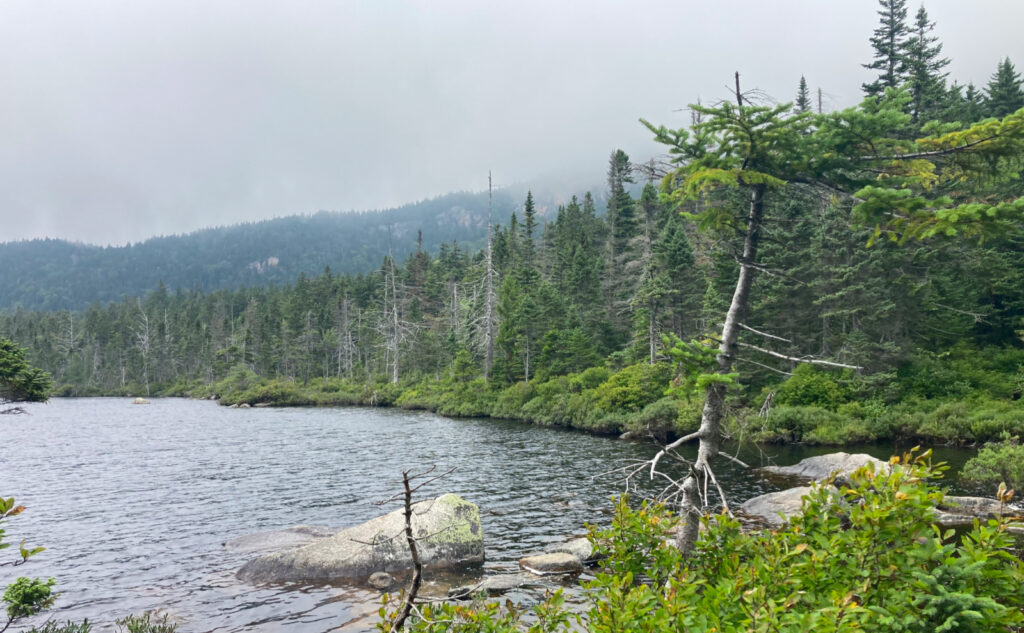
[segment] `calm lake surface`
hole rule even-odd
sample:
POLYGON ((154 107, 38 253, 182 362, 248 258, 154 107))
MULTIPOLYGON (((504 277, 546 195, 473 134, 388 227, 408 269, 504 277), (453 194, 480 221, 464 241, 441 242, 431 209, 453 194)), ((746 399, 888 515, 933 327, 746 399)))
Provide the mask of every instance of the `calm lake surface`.
MULTIPOLYGON (((179 621, 179 631, 363 631, 372 629, 380 594, 347 586, 250 586, 235 580, 235 572, 251 555, 223 547, 226 541, 248 534, 302 524, 350 527, 386 511, 373 503, 398 491, 402 470, 436 466, 457 471, 425 492, 430 496, 454 491, 481 507, 488 572, 512 571, 520 557, 584 531, 584 523, 608 523, 609 497, 624 490, 621 476, 594 477, 630 460, 647 459, 654 453, 651 445, 494 420, 455 420, 428 413, 381 409, 229 409, 204 400, 156 399, 148 406, 132 405, 129 399, 54 399, 49 404, 28 406, 28 415, 0 416, 0 493, 28 506, 28 511, 7 524, 9 541, 43 545, 48 549, 21 568, 0 567, 0 588, 18 575, 56 577, 61 595, 49 615, 57 620, 90 618, 100 630, 126 614, 160 609, 179 621)), ((723 461, 716 472, 734 503, 778 488, 723 461)), ((833 448, 771 447, 742 455, 751 465, 788 464, 833 448)), ((970 453, 946 449, 936 455, 958 467, 970 453)), ((887 458, 892 446, 846 447, 887 458)), ((649 494, 661 487, 646 483, 649 494)))

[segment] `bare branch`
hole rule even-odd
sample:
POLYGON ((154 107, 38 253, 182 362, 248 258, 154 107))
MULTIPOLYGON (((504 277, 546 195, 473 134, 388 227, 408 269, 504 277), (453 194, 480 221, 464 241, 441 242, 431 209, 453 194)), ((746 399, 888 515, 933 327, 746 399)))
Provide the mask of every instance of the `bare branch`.
POLYGON ((735 360, 742 362, 748 363, 762 368, 768 370, 787 376, 791 376, 793 374, 791 372, 787 372, 752 360, 740 357, 736 357, 735 360))
POLYGON ((780 341, 792 344, 794 341, 775 335, 771 334, 758 330, 746 325, 741 323, 737 323, 738 327, 745 330, 759 335, 763 337, 780 341))
POLYGON ((858 370, 865 369, 861 366, 851 365, 817 359, 810 357, 794 357, 756 346, 741 342, 737 342, 738 346, 750 349, 778 358, 795 362, 805 363, 842 368, 858 370))

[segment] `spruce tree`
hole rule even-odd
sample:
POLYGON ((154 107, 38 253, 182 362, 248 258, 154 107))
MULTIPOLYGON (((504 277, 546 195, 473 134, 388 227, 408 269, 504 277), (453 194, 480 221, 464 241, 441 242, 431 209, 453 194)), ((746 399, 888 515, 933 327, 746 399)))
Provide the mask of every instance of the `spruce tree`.
POLYGON ((987 87, 987 97, 985 103, 988 116, 1000 118, 1015 112, 1024 106, 1024 91, 1022 91, 1022 80, 1020 74, 1016 72, 1014 65, 1007 56, 999 65, 996 72, 991 78, 987 87))
POLYGON ((798 92, 795 101, 795 108, 797 112, 809 112, 811 109, 811 101, 806 80, 804 76, 802 75, 799 82, 798 92))
POLYGON ((866 68, 878 71, 878 76, 874 81, 861 85, 866 96, 882 96, 887 88, 896 88, 903 85, 906 71, 905 60, 905 49, 908 36, 906 0, 879 0, 880 9, 878 13, 880 17, 880 25, 875 30, 870 42, 874 51, 874 59, 871 63, 862 65, 866 68))
POLYGON ((935 36, 931 35, 935 24, 929 21, 926 9, 922 5, 917 12, 914 24, 905 45, 904 62, 911 95, 910 112, 912 122, 919 124, 935 118, 938 114, 945 96, 945 79, 948 73, 942 71, 949 63, 949 59, 942 57, 942 45, 935 36))

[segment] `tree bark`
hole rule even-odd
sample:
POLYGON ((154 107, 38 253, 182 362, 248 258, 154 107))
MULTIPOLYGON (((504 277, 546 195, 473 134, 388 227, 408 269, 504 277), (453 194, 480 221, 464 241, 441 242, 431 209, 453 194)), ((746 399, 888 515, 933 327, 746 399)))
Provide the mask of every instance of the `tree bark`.
MULTIPOLYGON (((714 383, 707 389, 700 427, 696 434, 699 439, 697 460, 683 484, 683 495, 682 510, 687 522, 682 531, 693 530, 693 534, 677 537, 677 545, 684 555, 689 555, 696 540, 697 523, 692 519, 701 513, 699 493, 700 479, 710 477, 710 462, 719 454, 722 435, 722 422, 725 416, 726 384, 714 383)), ((756 261, 764 209, 765 185, 753 185, 751 194, 747 224, 739 272, 733 296, 722 328, 716 371, 722 375, 730 373, 735 356, 737 339, 740 329, 740 319, 746 307, 755 270, 752 265, 756 261)))

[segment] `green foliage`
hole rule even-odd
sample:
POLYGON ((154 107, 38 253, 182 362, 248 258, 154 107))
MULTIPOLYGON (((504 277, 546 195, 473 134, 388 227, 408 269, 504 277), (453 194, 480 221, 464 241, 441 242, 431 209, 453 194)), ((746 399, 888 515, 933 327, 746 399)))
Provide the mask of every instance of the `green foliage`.
POLYGON ((594 390, 594 406, 605 411, 628 412, 637 412, 658 399, 664 392, 671 374, 671 367, 665 363, 649 364, 643 363, 630 366, 611 376, 594 390))
POLYGON ((794 369, 791 376, 775 388, 775 402, 783 405, 819 407, 833 412, 842 404, 848 401, 852 395, 849 389, 840 385, 834 378, 832 373, 824 371, 810 364, 801 364, 794 369))
POLYGON ((15 582, 7 586, 0 600, 7 605, 5 609, 9 622, 34 615, 52 606, 57 596, 52 590, 56 583, 53 578, 45 580, 19 577, 15 582))
MULTIPOLYGON (((18 577, 13 584, 8 585, 0 598, 0 602, 4 603, 7 616, 7 622, 0 631, 5 630, 16 621, 36 614, 52 606, 57 596, 52 590, 56 583, 52 577, 46 580, 18 577)), ((3 526, 10 519, 24 512, 26 506, 16 504, 13 497, 6 498, 0 497, 0 549, 7 549, 12 544, 4 542, 6 531, 3 526)), ((19 559, 7 564, 15 566, 26 563, 29 558, 43 551, 44 547, 26 547, 24 539, 18 546, 19 559)))
POLYGON ((123 633, 175 633, 177 625, 171 622, 168 614, 164 614, 160 617, 154 620, 148 612, 140 616, 130 615, 116 621, 119 631, 123 633))
POLYGON ((26 632, 29 633, 90 633, 92 630, 92 625, 87 619, 79 623, 68 621, 62 624, 52 620, 50 620, 39 626, 33 627, 26 632))
POLYGON ((1024 446, 1020 442, 1018 436, 1010 437, 1008 433, 1004 433, 1001 441, 987 444, 979 450, 978 454, 966 463, 961 474, 963 479, 988 486, 995 486, 1002 482, 1016 490, 1024 490, 1024 446))
POLYGON ((9 339, 0 336, 0 403, 7 402, 21 402, 28 401, 35 402, 46 401, 52 385, 50 378, 46 373, 29 365, 25 357, 25 351, 9 339))
MULTIPOLYGON (((1012 540, 1003 521, 977 524, 961 537, 932 525, 933 507, 942 501, 943 493, 928 482, 941 475, 942 467, 930 465, 929 453, 893 458, 891 472, 875 472, 868 466, 852 474, 850 483, 837 490, 829 484, 818 485, 804 498, 802 510, 778 531, 747 531, 725 514, 707 518, 694 555, 686 561, 666 538, 677 519, 663 506, 642 505, 634 510, 625 498, 618 499, 611 528, 591 531, 597 549, 608 556, 588 588, 589 606, 576 626, 594 633, 686 631, 726 633, 756 631, 902 632, 929 633, 936 631, 994 632, 1016 630, 1024 624, 1024 594, 1020 593, 1024 563, 1005 550, 1012 540)), ((451 605, 435 607, 425 619, 412 622, 410 631, 564 631, 570 625, 565 608, 558 599, 542 604, 536 612, 545 614, 534 626, 512 607, 478 602, 468 607, 451 605)))
POLYGON ((674 396, 689 399, 696 395, 701 397, 709 386, 716 383, 728 386, 736 384, 739 377, 738 373, 721 374, 714 371, 718 349, 711 341, 702 341, 692 340, 686 343, 673 334, 663 337, 665 351, 673 361, 675 370, 675 377, 668 393, 674 396))

